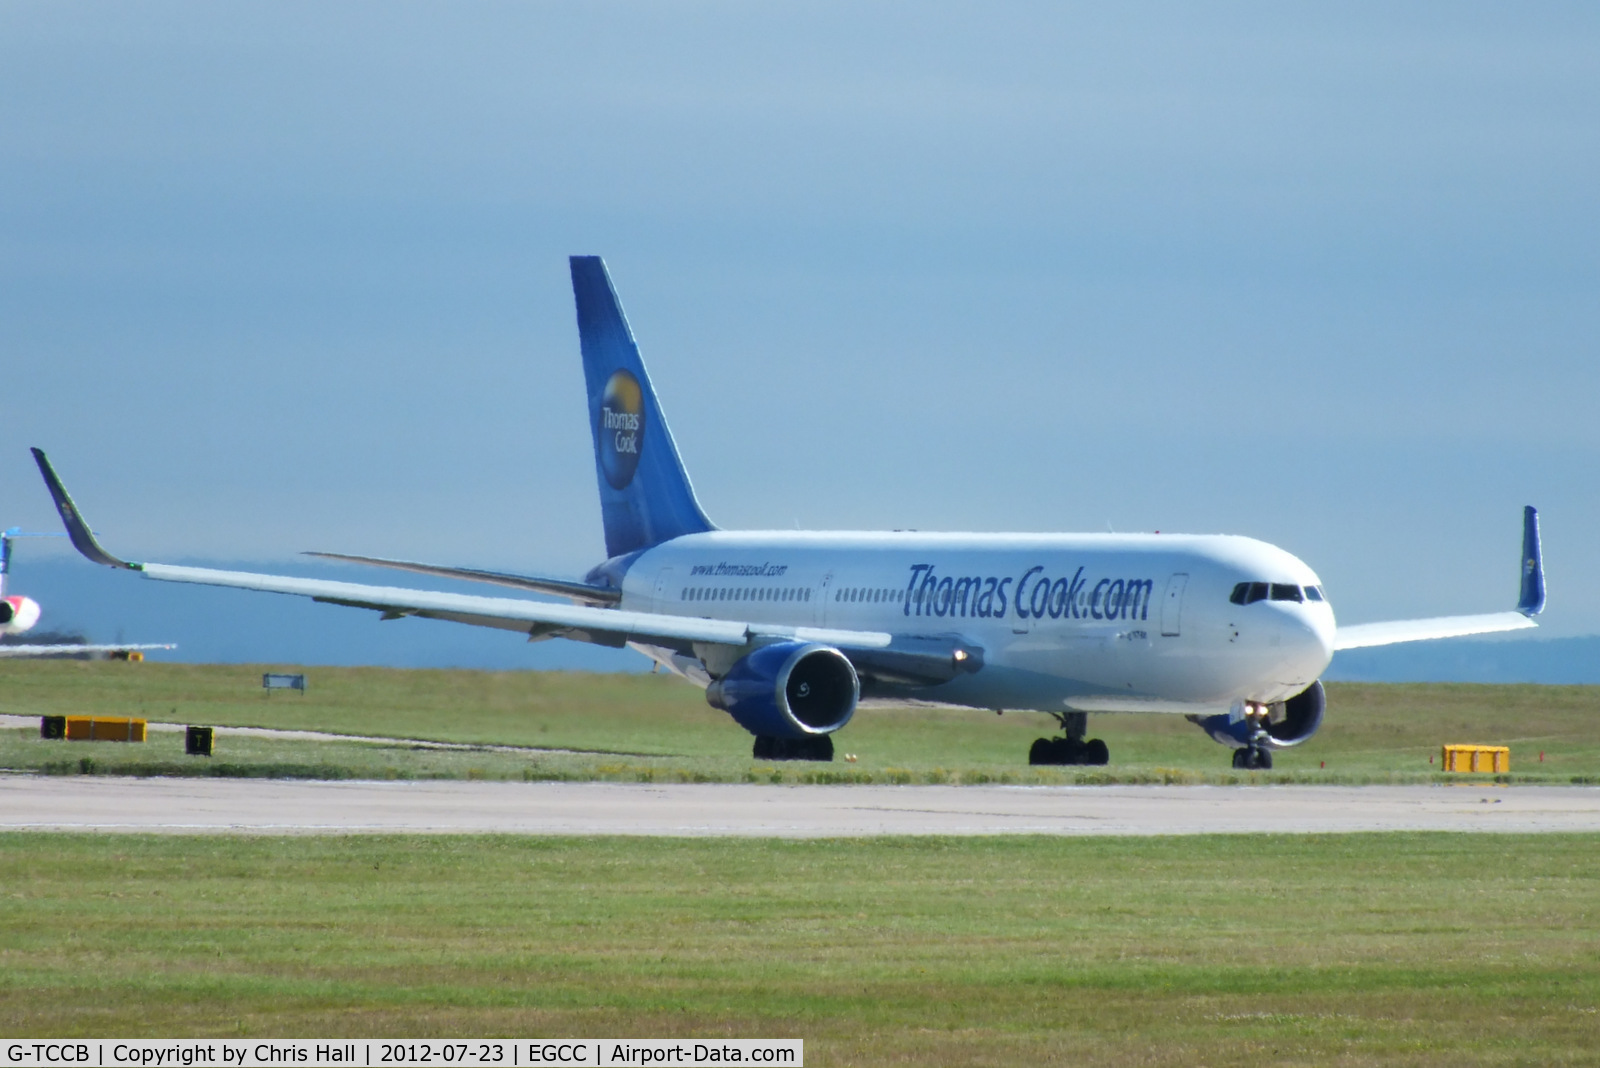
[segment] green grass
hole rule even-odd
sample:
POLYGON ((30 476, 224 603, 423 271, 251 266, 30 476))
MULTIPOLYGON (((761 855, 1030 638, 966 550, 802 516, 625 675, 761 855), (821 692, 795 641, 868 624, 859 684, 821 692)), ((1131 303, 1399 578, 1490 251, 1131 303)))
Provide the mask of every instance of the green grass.
POLYGON ((331 668, 309 668, 310 693, 265 693, 258 687, 263 666, 0 660, 0 713, 129 715, 174 722, 322 730, 357 735, 578 750, 578 754, 472 752, 448 754, 406 746, 221 739, 213 761, 182 757, 177 736, 159 736, 142 746, 42 742, 29 731, 0 731, 0 769, 72 772, 87 758, 96 772, 309 775, 317 777, 457 777, 674 781, 1071 782, 1425 782, 1443 778, 1436 761, 1443 742, 1511 745, 1513 782, 1600 782, 1600 687, 1332 684, 1325 727, 1309 744, 1275 754, 1275 770, 1264 774, 1231 772, 1227 752, 1178 716, 1091 716, 1091 732, 1111 745, 1112 764, 1102 769, 1031 769, 1024 762, 1030 741, 1055 729, 1043 714, 914 709, 863 709, 836 739, 838 751, 858 756, 854 763, 775 765, 751 761, 748 736, 686 683, 665 676, 331 668))
POLYGON ((586 840, 494 837, 215 838, 0 834, 0 1031, 7 1035, 802 1036, 811 1064, 1600 1064, 1600 869, 1597 837, 1422 834, 1141 839, 586 840))

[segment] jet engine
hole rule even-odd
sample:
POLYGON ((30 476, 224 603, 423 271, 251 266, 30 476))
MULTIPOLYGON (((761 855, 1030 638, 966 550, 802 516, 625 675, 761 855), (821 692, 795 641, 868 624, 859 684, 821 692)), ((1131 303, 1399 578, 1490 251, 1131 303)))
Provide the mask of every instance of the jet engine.
POLYGON ((844 727, 853 716, 860 694, 859 678, 850 662, 839 650, 823 645, 793 641, 762 646, 735 663, 721 678, 711 683, 705 692, 709 705, 728 712, 738 724, 755 736, 797 739, 827 735, 844 727))
POLYGON ((40 617, 40 606, 30 598, 17 596, 0 599, 0 634, 19 634, 32 628, 40 617))
MULTIPOLYGON (((1326 703, 1324 688, 1319 679, 1304 691, 1286 701, 1269 705, 1270 713, 1265 725, 1268 736, 1265 744, 1268 748, 1281 749, 1298 745, 1312 737, 1321 725, 1326 703)), ((1235 750, 1249 746, 1252 724, 1243 714, 1227 713, 1205 717, 1193 716, 1187 717, 1208 733, 1216 741, 1235 750)))

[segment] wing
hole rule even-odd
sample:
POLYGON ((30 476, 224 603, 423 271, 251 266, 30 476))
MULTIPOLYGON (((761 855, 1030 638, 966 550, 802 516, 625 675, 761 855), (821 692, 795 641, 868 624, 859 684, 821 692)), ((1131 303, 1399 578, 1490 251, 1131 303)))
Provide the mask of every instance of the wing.
POLYGON ((1380 622, 1339 627, 1335 635, 1334 650, 1343 650, 1532 628, 1538 626, 1532 617, 1542 612, 1546 601, 1545 583, 1537 510, 1529 505, 1525 509, 1521 569, 1521 583, 1519 601, 1515 611, 1474 615, 1380 622))
POLYGON ((695 643, 742 645, 759 638, 786 638, 868 648, 888 647, 892 638, 888 633, 776 625, 560 604, 530 600, 444 593, 400 587, 388 587, 247 572, 237 572, 152 563, 130 565, 149 579, 226 587, 303 596, 320 602, 377 610, 387 618, 420 617, 523 632, 535 639, 562 637, 616 647, 635 639, 687 650, 695 643))
POLYGON ((173 644, 71 644, 7 645, 0 644, 0 658, 63 656, 102 652, 107 653, 152 650, 169 650, 177 647, 173 644))
POLYGON ((533 639, 559 637, 617 647, 635 639, 691 653, 696 642, 739 646, 764 638, 809 641, 863 649, 885 649, 891 644, 891 634, 878 632, 773 625, 508 598, 478 596, 255 573, 125 561, 102 549, 42 451, 32 450, 72 542, 84 556, 97 563, 138 572, 148 579, 235 588, 307 597, 320 602, 380 611, 384 618, 420 617, 521 632, 533 639))
POLYGON ((1372 623, 1337 628, 1334 645, 1335 650, 1342 650, 1533 628, 1537 626, 1536 622, 1518 611, 1478 615, 1445 617, 1372 623))

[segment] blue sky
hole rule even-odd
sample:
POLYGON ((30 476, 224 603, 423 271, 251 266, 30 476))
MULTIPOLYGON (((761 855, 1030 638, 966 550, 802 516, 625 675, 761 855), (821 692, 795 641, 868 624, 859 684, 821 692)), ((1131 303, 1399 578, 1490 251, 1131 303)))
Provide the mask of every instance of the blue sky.
MULTIPOLYGON (((356 551, 470 565, 577 573, 598 559, 601 540, 565 256, 606 256, 706 510, 725 527, 1228 531, 1272 540, 1311 563, 1347 622, 1510 606, 1521 505, 1543 509, 1551 590, 1547 635, 1600 633, 1596 391, 1600 381, 1600 10, 1591 5, 965 4, 89 4, 0 2, 0 525, 54 526, 26 446, 45 446, 110 547, 134 558, 292 565, 298 549, 356 551)), ((146 630, 133 597, 110 620, 85 601, 45 605, 58 621, 146 630)), ((221 594, 240 633, 272 625, 265 598, 221 594)), ((60 548, 29 542, 17 568, 67 566, 60 548)))

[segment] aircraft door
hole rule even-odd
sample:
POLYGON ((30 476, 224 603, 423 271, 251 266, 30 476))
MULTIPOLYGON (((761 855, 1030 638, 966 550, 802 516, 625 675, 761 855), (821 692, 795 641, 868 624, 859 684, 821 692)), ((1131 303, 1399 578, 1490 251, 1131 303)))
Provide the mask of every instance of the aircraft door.
POLYGON ((675 592, 673 588, 673 583, 675 576, 675 569, 671 567, 664 567, 658 574, 655 586, 654 595, 655 604, 658 611, 665 611, 669 600, 675 599, 675 592))
POLYGON ((1161 636, 1179 636, 1181 627, 1181 611, 1188 577, 1188 573, 1174 573, 1168 581, 1161 611, 1161 636))
POLYGON ((816 600, 814 608, 814 625, 821 626, 828 626, 831 612, 830 605, 833 592, 832 582, 834 575, 832 571, 828 571, 823 576, 814 593, 816 600))

